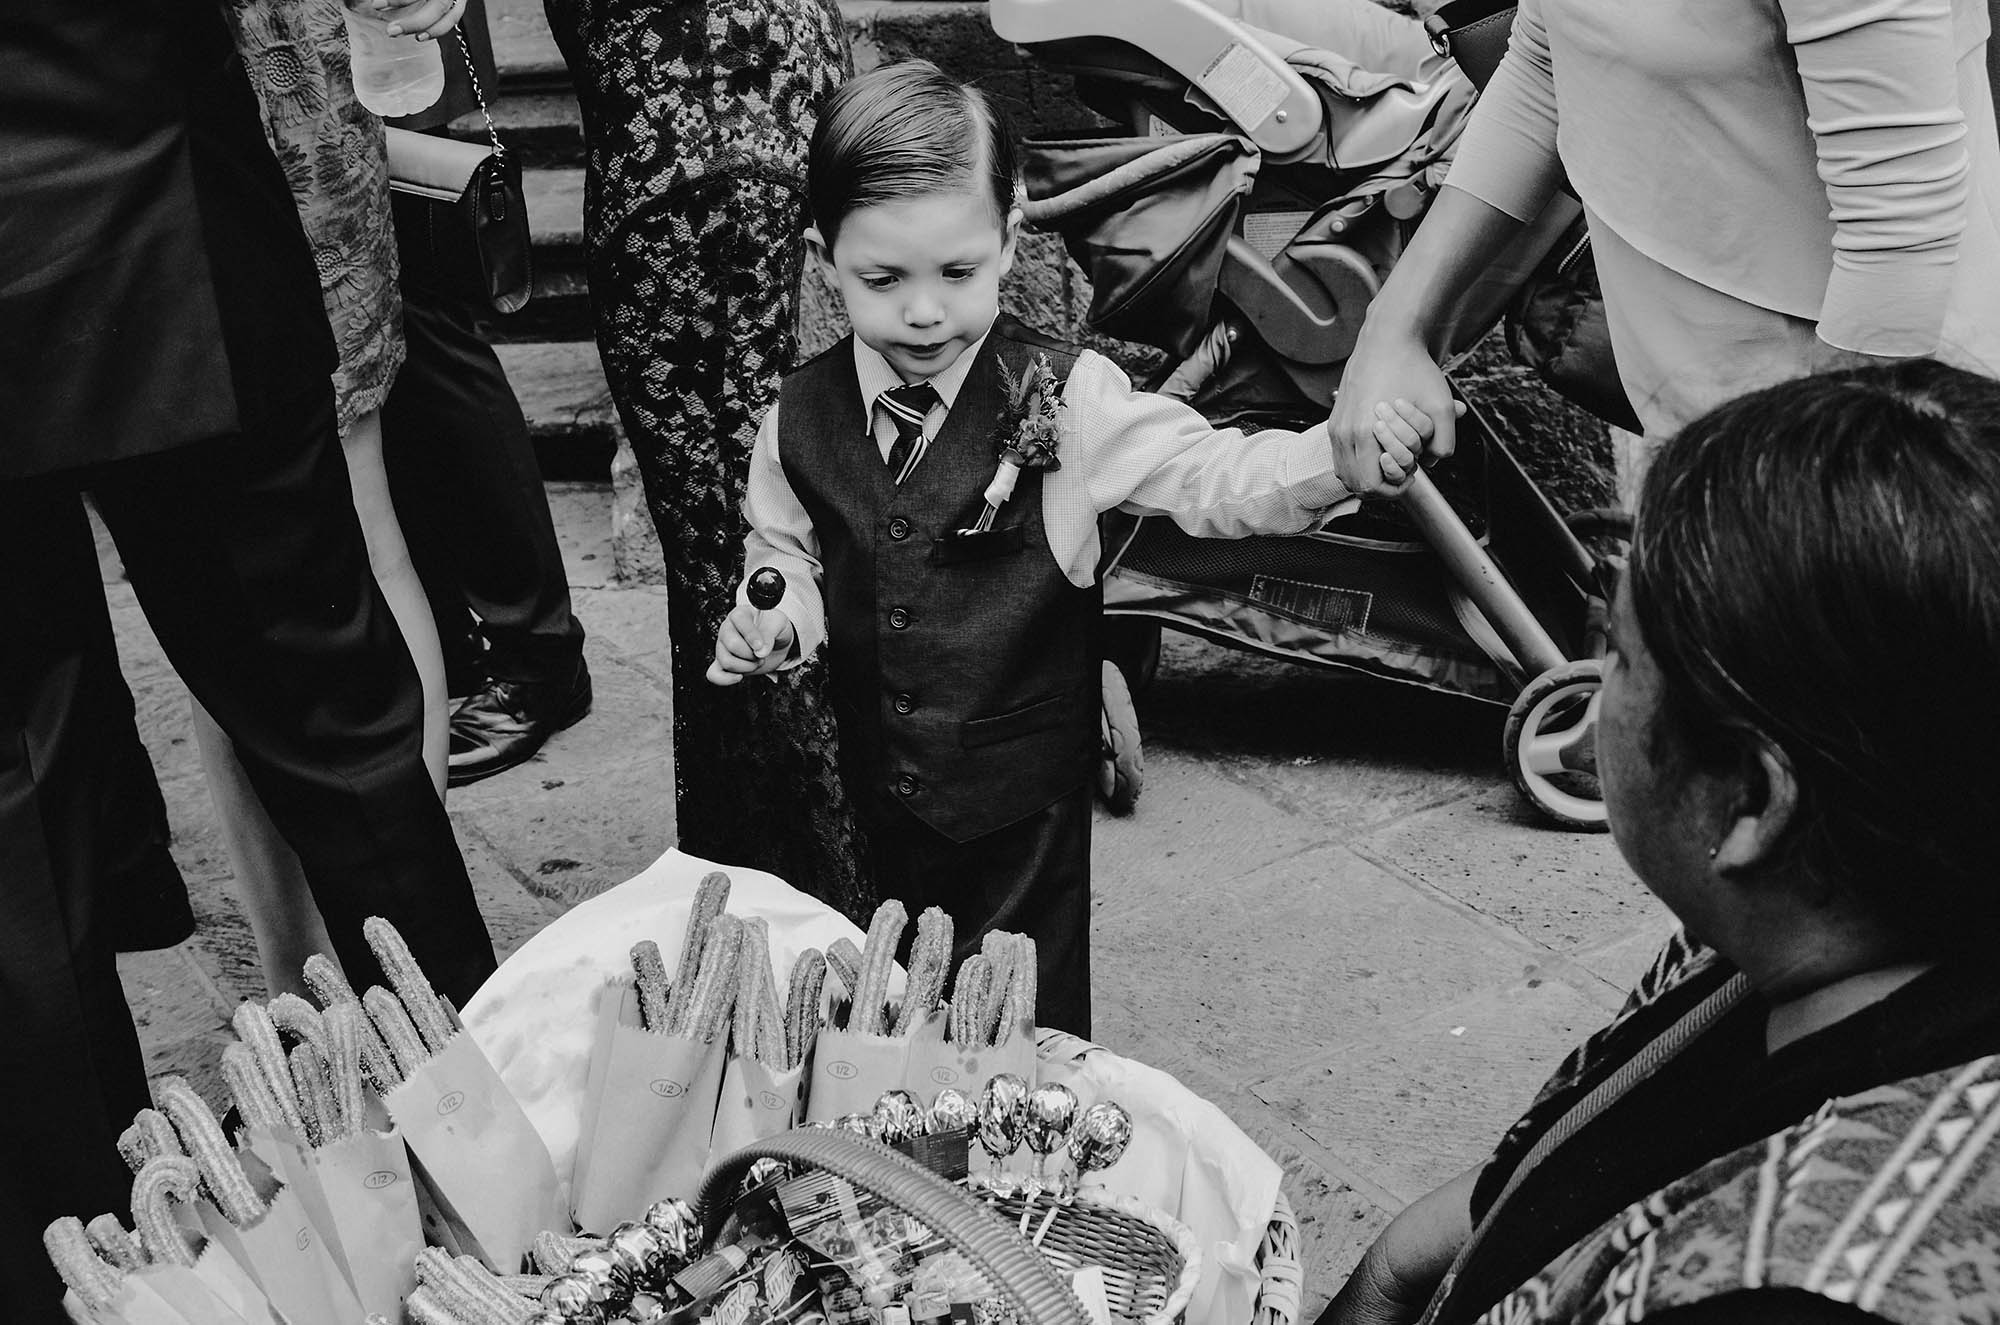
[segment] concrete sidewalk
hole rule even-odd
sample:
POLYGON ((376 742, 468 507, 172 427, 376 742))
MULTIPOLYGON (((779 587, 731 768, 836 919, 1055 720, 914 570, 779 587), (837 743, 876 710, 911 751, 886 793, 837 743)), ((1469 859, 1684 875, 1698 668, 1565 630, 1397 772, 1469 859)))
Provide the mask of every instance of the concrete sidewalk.
MULTIPOLYGON (((1170 635, 1161 676, 1140 701, 1146 737, 1146 790, 1132 818, 1097 822, 1093 945, 1098 1039, 1113 1049, 1172 1072, 1223 1107, 1283 1164, 1305 1234, 1310 1315, 1396 1208, 1479 1158, 1571 1043, 1610 1013, 1666 928, 1665 912, 1628 875, 1607 837, 1554 832, 1533 820, 1497 767, 1501 711, 1491 706, 1234 654, 1170 635)), ((608 488, 579 483, 551 487, 596 687, 595 713, 522 768, 450 794, 450 811, 492 932, 504 954, 568 906, 637 872, 673 842, 669 687, 662 590, 613 582, 608 488)), ((121 962, 153 1072, 183 1071, 214 1098, 229 1011, 263 991, 252 940, 235 907, 180 688, 107 553, 107 588, 142 727, 162 779, 201 929, 186 945, 121 962)))

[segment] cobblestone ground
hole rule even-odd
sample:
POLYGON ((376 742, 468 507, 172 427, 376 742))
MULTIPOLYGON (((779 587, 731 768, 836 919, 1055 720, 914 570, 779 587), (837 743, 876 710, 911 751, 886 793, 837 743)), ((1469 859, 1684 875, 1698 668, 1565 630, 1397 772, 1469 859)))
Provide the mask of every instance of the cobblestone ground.
MULTIPOLYGON (((1171 637, 1159 679, 1139 701, 1146 735, 1146 789, 1134 816, 1097 822, 1093 935, 1099 1039, 1113 1049, 1171 1071, 1223 1107, 1282 1163, 1305 1236, 1310 1314, 1389 1216, 1412 1198, 1477 1159, 1573 1040, 1605 1017, 1667 928, 1664 911, 1631 880, 1606 837, 1553 832, 1534 821, 1497 768, 1499 709, 1384 683, 1344 679, 1171 637)), ((673 842, 668 671, 660 589, 613 584, 604 489, 551 486, 596 687, 596 711, 522 768, 450 794, 450 810, 490 927, 503 955, 569 906, 637 872, 673 842)), ((109 556, 106 579, 126 665, 176 828, 176 852, 194 894, 200 932, 179 949, 125 958, 122 969, 153 1072, 182 1071, 213 1094, 229 1009, 262 990, 252 942, 235 905, 188 726, 186 699, 109 556)))

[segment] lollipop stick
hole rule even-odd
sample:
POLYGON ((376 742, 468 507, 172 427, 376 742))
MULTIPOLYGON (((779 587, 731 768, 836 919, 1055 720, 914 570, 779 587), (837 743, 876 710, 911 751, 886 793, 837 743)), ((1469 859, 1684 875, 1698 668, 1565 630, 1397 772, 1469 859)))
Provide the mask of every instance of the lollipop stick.
POLYGON ((1060 1205, 1052 1204, 1051 1208, 1041 1221, 1031 1239, 1031 1245, 1039 1249, 1052 1224, 1060 1211, 1060 1205))

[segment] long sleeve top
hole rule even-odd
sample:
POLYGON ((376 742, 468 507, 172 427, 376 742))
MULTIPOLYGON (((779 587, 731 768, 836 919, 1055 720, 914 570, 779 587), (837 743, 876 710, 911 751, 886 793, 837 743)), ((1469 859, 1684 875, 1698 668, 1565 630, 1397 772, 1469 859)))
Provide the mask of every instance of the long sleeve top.
POLYGON ((1970 287, 2000 268, 2000 154, 1983 60, 1989 24, 1985 0, 1732 0, 1728 3, 1660 3, 1656 0, 1522 0, 1508 53, 1462 139, 1448 182, 1521 219, 1534 216, 1564 171, 1596 218, 1653 261, 1735 298, 1817 323, 1820 338, 1833 346, 1883 355, 1929 354, 1954 344, 1975 360, 2000 366, 2000 296, 1970 287))
MULTIPOLYGON (((1305 532, 1356 504, 1335 474, 1330 441, 1324 423, 1301 431, 1218 429, 1181 401, 1135 389, 1121 370, 1104 356, 1085 349, 1070 372, 1063 389, 1064 422, 1058 469, 1046 473, 1042 485, 1043 521, 1051 551, 1072 584, 1092 584, 1099 555, 1097 516, 1110 509, 1167 516, 1192 535, 1224 537, 1305 532)), ((798 635, 792 662, 809 657, 826 638, 818 544, 809 516, 788 482, 779 453, 778 405, 765 414, 753 447, 743 509, 747 522, 745 578, 764 565, 778 568, 788 585, 781 607, 798 635)), ((883 357, 856 338, 852 342, 862 402, 885 464, 895 435, 893 425, 873 406, 880 393, 903 383, 883 357)), ((925 437, 936 436, 984 341, 966 349, 952 366, 929 380, 942 401, 926 418, 925 437)))

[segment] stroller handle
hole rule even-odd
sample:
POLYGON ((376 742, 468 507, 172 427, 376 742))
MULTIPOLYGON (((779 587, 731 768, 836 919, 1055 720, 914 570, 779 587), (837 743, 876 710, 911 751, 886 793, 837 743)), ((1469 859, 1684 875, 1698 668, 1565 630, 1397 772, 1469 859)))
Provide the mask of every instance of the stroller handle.
POLYGON ((1399 498, 1404 509, 1445 565, 1453 580, 1488 619, 1523 668, 1534 676, 1560 666, 1569 660, 1452 508, 1426 472, 1420 468, 1399 498))

